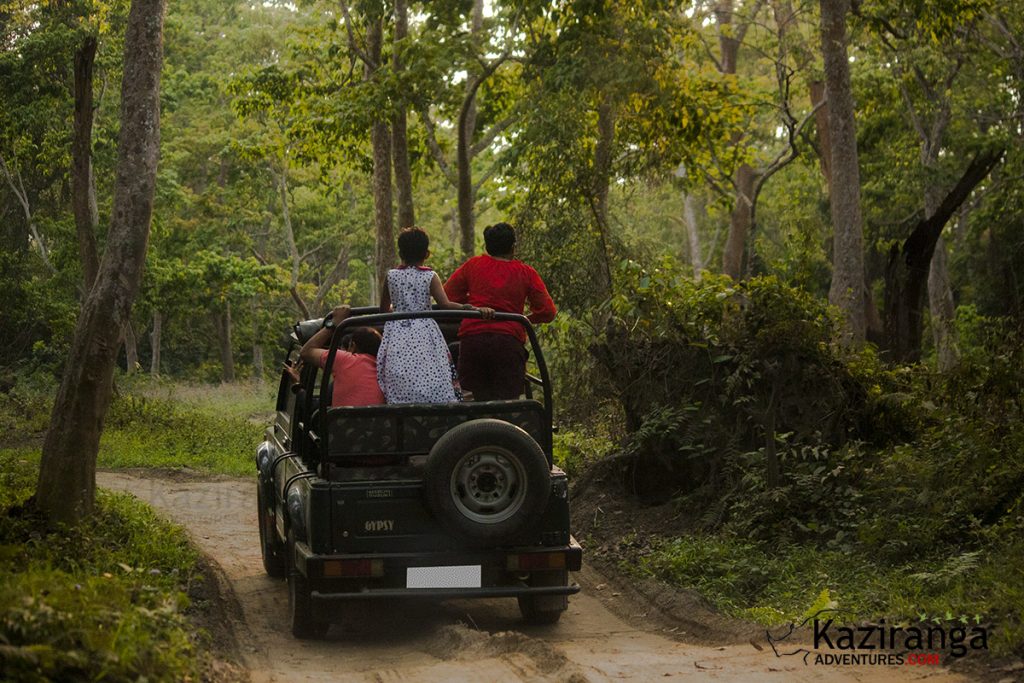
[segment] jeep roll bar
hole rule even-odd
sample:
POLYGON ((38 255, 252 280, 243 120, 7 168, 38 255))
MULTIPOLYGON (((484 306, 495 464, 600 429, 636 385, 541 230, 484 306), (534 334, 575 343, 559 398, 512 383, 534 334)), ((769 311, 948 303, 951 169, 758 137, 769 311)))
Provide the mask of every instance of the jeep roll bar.
MULTIPOLYGON (((439 321, 446 321, 470 319, 484 319, 482 314, 476 310, 432 310, 424 311, 380 313, 378 307, 362 307, 351 309, 348 317, 336 324, 331 340, 320 386, 320 408, 316 426, 321 433, 325 433, 326 413, 332 398, 330 394, 332 368, 335 354, 345 329, 360 326, 370 326, 398 320, 413 319, 433 319, 439 321)), ((540 376, 539 381, 544 394, 543 411, 549 430, 553 422, 552 388, 548 371, 534 328, 525 315, 496 311, 491 319, 498 321, 514 322, 524 327, 531 345, 540 376)), ((326 458, 326 439, 321 439, 317 446, 322 460, 326 458)), ((528 375, 527 382, 535 379, 528 375)), ((307 400, 311 403, 311 395, 307 400)))

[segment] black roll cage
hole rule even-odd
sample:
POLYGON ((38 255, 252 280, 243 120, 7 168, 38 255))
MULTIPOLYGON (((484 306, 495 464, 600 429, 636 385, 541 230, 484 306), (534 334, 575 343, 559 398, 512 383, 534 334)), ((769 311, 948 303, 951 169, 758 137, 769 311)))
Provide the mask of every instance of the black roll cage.
MULTIPOLYGON (((327 410, 330 406, 330 380, 335 354, 346 329, 408 319, 432 319, 440 321, 448 321, 470 319, 483 319, 483 315, 477 310, 430 310, 426 311, 379 313, 379 307, 361 307, 351 309, 348 317, 335 324, 321 381, 319 403, 320 408, 316 419, 318 432, 325 434, 327 410)), ((492 320, 519 323, 525 330, 531 346, 540 378, 527 374, 527 381, 539 385, 543 392, 543 413, 548 431, 553 423, 552 387, 546 363, 534 328, 526 316, 519 314, 495 312, 492 320)), ((326 438, 317 443, 320 458, 325 460, 327 453, 326 438)), ((314 391, 306 392, 306 415, 311 413, 314 391)), ((316 367, 309 376, 315 379, 316 367)))

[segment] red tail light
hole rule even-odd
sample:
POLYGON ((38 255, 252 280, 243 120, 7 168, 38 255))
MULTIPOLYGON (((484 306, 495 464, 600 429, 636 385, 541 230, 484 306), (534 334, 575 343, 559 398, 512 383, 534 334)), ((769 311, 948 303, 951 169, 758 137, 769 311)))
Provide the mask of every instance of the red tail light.
POLYGON ((323 563, 323 576, 328 578, 375 577, 384 576, 383 559, 354 559, 352 560, 328 560, 323 563))
POLYGON ((565 569, 566 565, 566 558, 564 553, 558 552, 550 552, 548 553, 532 553, 511 555, 507 556, 507 569, 510 571, 527 571, 544 570, 565 569))

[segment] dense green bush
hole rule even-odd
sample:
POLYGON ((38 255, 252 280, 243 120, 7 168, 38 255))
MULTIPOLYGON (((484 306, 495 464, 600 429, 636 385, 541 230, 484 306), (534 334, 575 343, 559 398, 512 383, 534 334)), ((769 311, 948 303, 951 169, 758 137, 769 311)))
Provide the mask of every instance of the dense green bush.
MULTIPOLYGON (((835 325, 829 309, 818 300, 769 276, 737 283, 726 277, 707 275, 698 282, 668 260, 651 269, 626 260, 616 274, 616 293, 603 311, 605 323, 588 344, 594 360, 593 373, 620 405, 639 473, 632 478, 641 490, 648 484, 663 493, 702 490, 717 500, 753 470, 761 470, 775 492, 809 457, 805 448, 816 448, 814 469, 828 463, 849 441, 876 438, 871 423, 884 413, 872 399, 881 369, 869 351, 850 363, 831 342, 835 325)), ((639 490, 655 496, 659 491, 639 490)))
POLYGON ((1024 334, 1002 323, 974 316, 962 321, 966 351, 957 371, 939 375, 925 366, 885 367, 871 348, 849 353, 833 344, 834 322, 830 310, 821 302, 768 276, 737 283, 728 278, 707 275, 698 282, 667 260, 652 269, 625 261, 616 273, 617 293, 603 311, 606 323, 600 331, 583 324, 563 324, 564 346, 591 349, 589 371, 602 392, 618 401, 628 435, 624 451, 631 459, 623 480, 632 491, 655 501, 675 497, 700 528, 773 543, 813 542, 838 551, 861 545, 896 561, 930 552, 938 547, 975 548, 987 532, 1024 503, 1024 334))

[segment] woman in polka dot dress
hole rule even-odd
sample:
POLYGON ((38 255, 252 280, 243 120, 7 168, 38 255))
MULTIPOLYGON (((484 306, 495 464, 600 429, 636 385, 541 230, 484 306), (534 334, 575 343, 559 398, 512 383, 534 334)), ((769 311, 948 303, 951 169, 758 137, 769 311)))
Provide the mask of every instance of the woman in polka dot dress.
MULTIPOLYGON (((377 359, 377 378, 387 403, 441 403, 461 400, 457 377, 447 345, 435 320, 429 319, 387 321, 377 359)), ((429 237, 421 228, 405 228, 398 237, 398 251, 403 263, 401 267, 388 271, 387 284, 381 296, 381 310, 385 311, 408 312, 430 310, 432 296, 441 309, 478 310, 486 317, 493 317, 493 309, 449 302, 437 273, 422 265, 429 255, 429 237)))

